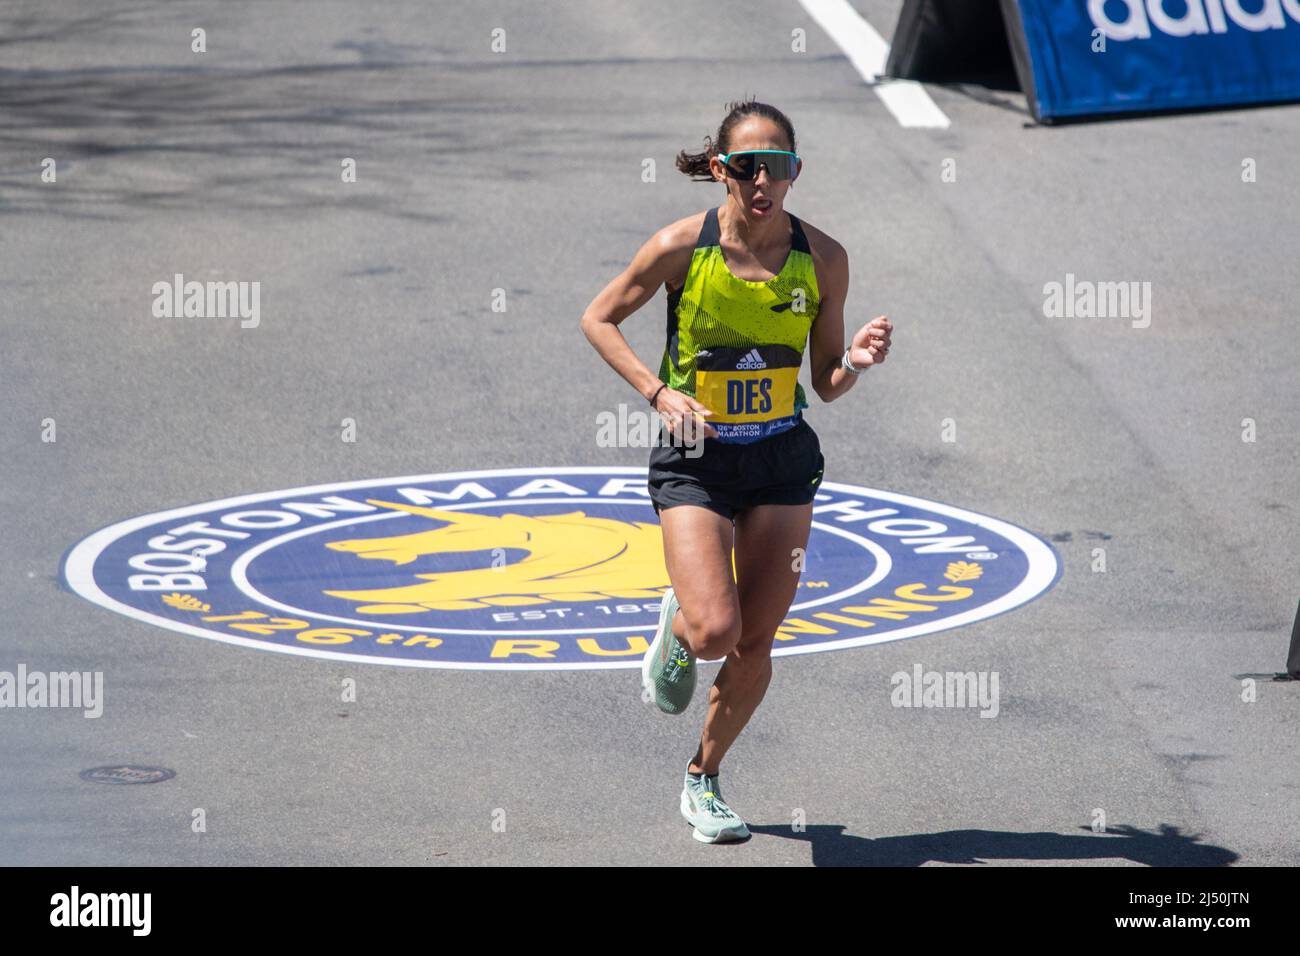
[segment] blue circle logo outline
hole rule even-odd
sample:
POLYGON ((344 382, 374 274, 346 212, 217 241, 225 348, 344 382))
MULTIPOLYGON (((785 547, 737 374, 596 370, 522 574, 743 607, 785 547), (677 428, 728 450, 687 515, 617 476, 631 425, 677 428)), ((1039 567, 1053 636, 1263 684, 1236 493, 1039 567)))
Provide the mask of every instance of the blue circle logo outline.
MULTIPOLYGON (((653 635, 657 599, 644 602, 638 616, 601 629, 566 620, 561 627, 516 626, 474 631, 485 641, 497 634, 510 643, 511 660, 459 653, 440 634, 453 637, 467 629, 433 623, 404 625, 400 618, 388 617, 371 621, 370 631, 387 630, 386 639, 421 631, 425 642, 383 648, 384 654, 357 652, 365 620, 305 609, 299 619, 279 615, 287 605, 275 599, 237 608, 231 602, 212 611, 208 588, 145 592, 123 601, 123 560, 104 562, 105 555, 132 536, 154 540, 183 519, 269 512, 252 506, 285 503, 308 495, 334 497, 363 489, 368 493, 343 499, 387 498, 400 504, 397 488, 471 482, 480 487, 519 479, 565 483, 565 479, 630 479, 620 493, 599 496, 589 488, 581 498, 555 495, 513 496, 500 489, 485 500, 472 498, 431 505, 437 510, 482 513, 508 504, 519 510, 544 503, 549 509, 589 507, 591 498, 616 508, 646 508, 645 520, 638 516, 634 523, 658 526, 644 491, 645 469, 617 465, 492 469, 333 483, 238 496, 127 519, 93 533, 68 551, 61 574, 68 587, 85 599, 120 614, 178 632, 250 648, 327 659, 414 667, 521 670, 626 668, 639 666, 642 654, 632 637, 648 642, 653 635), (613 660, 609 648, 593 643, 597 656, 550 653, 539 660, 526 635, 549 635, 547 639, 568 635, 610 635, 618 633, 629 635, 613 660), (288 641, 291 624, 301 624, 298 633, 321 644, 288 641), (515 644, 523 645, 524 661, 515 656, 515 644), (256 629, 250 638, 233 628, 256 629), (160 597, 176 600, 159 607, 160 597), (116 575, 120 580, 101 582, 116 575)), ((1009 522, 937 502, 851 484, 825 481, 819 490, 807 570, 772 653, 774 657, 868 646, 948 630, 1009 612, 1041 596, 1053 587, 1063 573, 1057 554, 1048 542, 1009 522), (972 547, 958 553, 947 539, 935 558, 948 569, 918 589, 866 599, 862 583, 883 565, 871 549, 912 559, 899 544, 909 541, 915 551, 939 548, 943 534, 926 536, 922 527, 906 534, 890 528, 889 547, 840 523, 848 518, 853 525, 883 510, 891 513, 872 524, 961 525, 960 530, 978 529, 986 536, 982 550, 972 547), (872 560, 855 587, 846 577, 828 593, 816 594, 809 581, 819 544, 842 541, 872 560), (967 602, 952 596, 977 593, 972 585, 995 584, 996 575, 984 574, 987 568, 1011 569, 1017 562, 1023 566, 978 601, 967 602), (836 613, 841 596, 857 601, 851 614, 836 613), (940 611, 914 620, 918 606, 940 611), (792 621, 807 630, 792 635, 785 630, 792 621)), ((241 563, 245 570, 262 554, 274 554, 276 538, 308 539, 334 525, 340 528, 367 522, 433 524, 427 516, 385 514, 373 508, 363 515, 330 513, 328 521, 267 535, 248 528, 245 538, 221 537, 230 545, 248 545, 231 551, 227 564, 241 563)), ((143 564, 137 575, 195 565, 200 556, 174 550, 176 563, 143 564)), ((213 535, 234 535, 231 528, 213 530, 213 535)), ((632 602, 619 606, 620 611, 633 611, 632 602)), ((496 611, 493 617, 509 618, 510 612, 496 611)), ((414 532, 400 537, 427 537, 414 532)), ((423 576, 455 578, 457 574, 423 576)), ((229 591, 216 588, 229 601, 229 591)), ((358 555, 388 559, 389 555, 358 555)), ((235 584, 227 574, 225 585, 235 584)))

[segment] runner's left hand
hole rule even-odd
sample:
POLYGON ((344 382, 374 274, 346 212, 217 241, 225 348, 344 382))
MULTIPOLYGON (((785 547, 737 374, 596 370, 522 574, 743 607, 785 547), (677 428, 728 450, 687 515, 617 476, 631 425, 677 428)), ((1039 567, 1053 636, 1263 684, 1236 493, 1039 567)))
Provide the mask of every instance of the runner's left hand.
POLYGON ((887 358, 891 343, 892 325, 887 316, 881 315, 862 327, 852 338, 849 360, 853 365, 862 368, 880 364, 887 358))

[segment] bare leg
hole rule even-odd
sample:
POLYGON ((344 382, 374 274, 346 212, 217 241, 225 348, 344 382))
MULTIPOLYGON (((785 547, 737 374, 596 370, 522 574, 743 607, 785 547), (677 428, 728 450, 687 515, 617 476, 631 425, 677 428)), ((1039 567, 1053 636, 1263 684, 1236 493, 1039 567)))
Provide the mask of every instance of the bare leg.
POLYGON ((680 606, 672 625, 674 635, 697 659, 714 660, 724 657, 740 637, 740 607, 732 562, 733 526, 730 520, 706 508, 692 505, 678 505, 660 511, 666 564, 671 584, 680 606))
POLYGON ((736 584, 742 624, 739 639, 728 653, 709 695, 709 709, 699 747, 687 770, 693 773, 718 773, 722 759, 762 701, 773 674, 770 654, 776 631, 793 602, 801 574, 796 568, 795 548, 806 548, 810 530, 813 504, 801 505, 761 505, 739 513, 735 523, 735 558, 736 584))

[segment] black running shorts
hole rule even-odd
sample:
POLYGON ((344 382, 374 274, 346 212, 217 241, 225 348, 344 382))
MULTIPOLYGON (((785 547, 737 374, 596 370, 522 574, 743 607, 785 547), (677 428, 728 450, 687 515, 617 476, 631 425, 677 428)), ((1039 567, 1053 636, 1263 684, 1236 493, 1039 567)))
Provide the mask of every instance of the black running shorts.
POLYGON ((660 434, 661 443, 652 447, 649 464, 648 489, 657 515, 664 508, 687 504, 703 506, 731 520, 743 509, 762 504, 796 505, 810 503, 822 481, 824 462, 817 433, 802 417, 797 425, 781 433, 752 443, 726 443, 710 438, 704 438, 702 448, 669 443, 666 431, 660 434), (689 457, 687 451, 697 452, 697 457, 689 457))

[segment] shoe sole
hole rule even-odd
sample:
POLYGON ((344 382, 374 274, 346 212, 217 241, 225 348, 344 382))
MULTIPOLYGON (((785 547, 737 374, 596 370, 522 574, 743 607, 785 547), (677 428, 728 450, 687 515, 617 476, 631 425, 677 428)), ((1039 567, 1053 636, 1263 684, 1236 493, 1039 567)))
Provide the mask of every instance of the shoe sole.
POLYGON ((669 599, 667 591, 661 600, 662 604, 655 638, 643 659, 642 666, 642 681, 643 693, 648 693, 654 703, 661 712, 671 715, 677 715, 684 712, 686 708, 681 711, 666 711, 658 705, 658 696, 650 679, 650 671, 654 661, 661 649, 663 642, 667 640, 667 634, 671 633, 671 621, 665 630, 665 621, 672 603, 669 599))
POLYGON ((710 836, 702 832, 694 823, 691 815, 689 798, 685 790, 682 791, 680 803, 680 809, 683 816, 692 829, 692 836, 696 841, 708 844, 727 842, 740 842, 750 837, 750 833, 746 825, 742 822, 735 827, 722 828, 716 836, 710 836))

